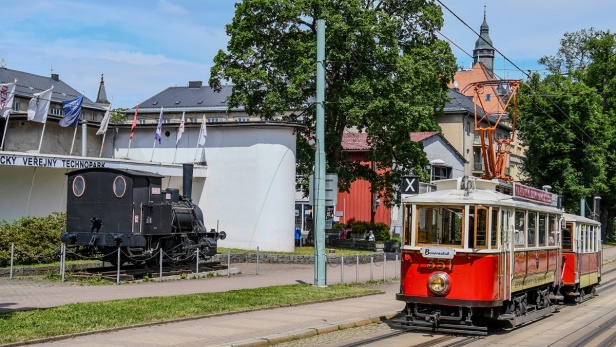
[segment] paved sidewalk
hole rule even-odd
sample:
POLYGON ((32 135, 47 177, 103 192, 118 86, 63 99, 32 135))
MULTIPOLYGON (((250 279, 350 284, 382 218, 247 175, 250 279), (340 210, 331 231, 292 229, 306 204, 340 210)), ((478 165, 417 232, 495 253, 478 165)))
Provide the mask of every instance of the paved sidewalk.
MULTIPOLYGON (((393 281, 388 284, 374 285, 385 294, 320 303, 254 311, 124 329, 61 339, 44 340, 35 345, 48 346, 238 346, 262 346, 274 341, 282 342, 306 336, 372 323, 395 316, 405 305, 395 300, 395 294, 399 289, 399 281, 392 278, 399 272, 393 260, 383 267, 383 262, 372 265, 372 279, 377 280, 385 276, 393 281)), ((177 295, 301 283, 314 283, 314 265, 296 264, 259 264, 259 275, 254 263, 234 264, 235 275, 200 279, 132 284, 94 286, 83 286, 67 283, 50 283, 0 279, 0 311, 6 311, 50 307, 76 302, 86 302, 139 297, 177 295)), ((358 273, 355 263, 347 265, 327 268, 327 284, 339 283, 343 275, 345 283, 368 281, 371 277, 371 264, 360 264, 358 273)))
MULTIPOLYGON (((254 311, 225 315, 90 334, 53 341, 42 341, 36 346, 172 346, 176 347, 197 346, 264 346, 341 329, 369 324, 396 316, 404 307, 404 303, 395 300, 395 295, 399 290, 399 281, 394 279, 391 283, 377 286, 384 294, 321 303, 254 311)), ((259 264, 259 275, 255 275, 256 264, 238 264, 238 271, 242 274, 207 279, 107 286, 84 287, 65 284, 49 285, 16 281, 0 280, 0 310, 12 310, 27 307, 49 307, 71 302, 91 301, 135 297, 185 294, 199 292, 211 292, 285 284, 314 282, 314 270, 312 265, 292 264, 259 264)), ((327 284, 339 283, 343 272, 345 283, 354 282, 357 275, 353 266, 327 268, 327 284)), ((605 270, 616 267, 616 247, 604 249, 605 270)), ((359 281, 370 280, 370 269, 367 265, 360 265, 359 281)), ((398 273, 393 262, 388 262, 385 271, 387 277, 391 279, 398 273)), ((374 267, 373 272, 374 279, 382 279, 383 267, 374 267)))

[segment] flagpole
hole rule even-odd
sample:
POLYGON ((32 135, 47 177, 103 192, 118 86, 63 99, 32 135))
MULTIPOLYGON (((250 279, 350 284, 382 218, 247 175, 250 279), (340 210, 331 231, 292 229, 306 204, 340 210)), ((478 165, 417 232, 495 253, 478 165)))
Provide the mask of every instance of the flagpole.
POLYGON ((154 141, 152 152, 150 163, 151 162, 153 161, 154 151, 154 150, 156 146, 156 138, 154 141))
MULTIPOLYGON (((69 154, 69 156, 72 156, 72 152, 74 147, 75 140, 76 140, 77 127, 76 125, 75 127, 74 134, 72 142, 71 147, 69 154)), ((79 123, 77 120, 77 122, 77 126, 79 123)))
POLYGON ((10 115, 10 111, 9 114, 7 116, 4 129, 3 134, 2 140, 0 146, 0 150, 4 150, 4 145, 6 134, 7 129, 9 121, 10 115))
POLYGON ((105 133, 103 135, 100 151, 99 156, 100 159, 102 157, 102 153, 104 145, 105 138, 106 134, 106 130, 105 133))
POLYGON ((201 137, 203 131, 203 127, 200 127, 199 137, 198 135, 197 140, 197 144, 195 149, 195 153, 193 161, 193 165, 196 161, 197 155, 199 145, 199 141, 201 137))
POLYGON ((41 151, 42 144, 44 133, 44 132, 46 125, 46 118, 44 124, 43 122, 43 127, 41 136, 38 149, 37 153, 40 154, 40 149, 41 151))
MULTIPOLYGON (((107 127, 106 125, 105 129, 105 133, 104 131, 99 155, 99 158, 102 157, 102 153, 104 145, 106 135, 107 127)), ((112 99, 108 109, 109 112, 111 112, 111 107, 113 103, 114 98, 112 96, 112 99)), ((110 119, 107 120, 107 126, 110 120, 110 119)), ((112 116, 110 115, 108 116, 110 116, 109 118, 112 116)))

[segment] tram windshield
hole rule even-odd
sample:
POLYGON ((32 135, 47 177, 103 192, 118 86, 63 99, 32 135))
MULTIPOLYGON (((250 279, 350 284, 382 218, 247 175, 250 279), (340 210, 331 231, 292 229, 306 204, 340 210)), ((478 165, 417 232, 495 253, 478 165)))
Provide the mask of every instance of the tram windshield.
POLYGON ((463 213, 463 207, 419 207, 417 210, 418 214, 416 243, 421 244, 434 244, 454 245, 462 246, 463 213))

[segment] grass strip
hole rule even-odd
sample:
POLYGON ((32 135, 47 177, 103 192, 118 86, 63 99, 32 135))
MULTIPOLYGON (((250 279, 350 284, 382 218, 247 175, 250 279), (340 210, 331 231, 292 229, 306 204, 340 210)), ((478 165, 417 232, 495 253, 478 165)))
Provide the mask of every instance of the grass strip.
POLYGON ((0 313, 0 344, 10 343, 104 329, 123 327, 139 324, 162 322, 178 319, 230 312, 314 302, 334 299, 354 297, 378 293, 382 291, 354 285, 334 285, 322 288, 306 284, 299 284, 227 291, 223 292, 195 294, 177 296, 114 300, 110 301, 72 304, 52 308, 0 313))

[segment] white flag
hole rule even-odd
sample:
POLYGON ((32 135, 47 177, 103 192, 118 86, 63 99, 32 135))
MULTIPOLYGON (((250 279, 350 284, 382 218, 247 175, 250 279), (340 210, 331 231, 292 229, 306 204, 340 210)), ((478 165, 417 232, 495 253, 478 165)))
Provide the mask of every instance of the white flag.
POLYGON ((7 118, 12 108, 15 90, 17 79, 15 82, 11 83, 0 84, 0 114, 3 118, 7 118))
POLYGON ((33 94, 33 98, 29 101, 27 113, 28 120, 43 123, 45 124, 50 104, 52 94, 53 86, 51 88, 42 92, 33 94))
POLYGON ((110 117, 111 104, 110 104, 102 120, 101 121, 100 126, 96 134, 97 135, 101 135, 105 134, 107 130, 110 117))
POLYGON ((206 123, 206 119, 204 114, 203 118, 200 133, 198 144, 201 145, 205 145, 206 141, 207 134, 206 123))
POLYGON ((185 121, 185 112, 183 112, 180 125, 178 129, 176 144, 176 147, 179 143, 181 138, 184 131, 185 121))

